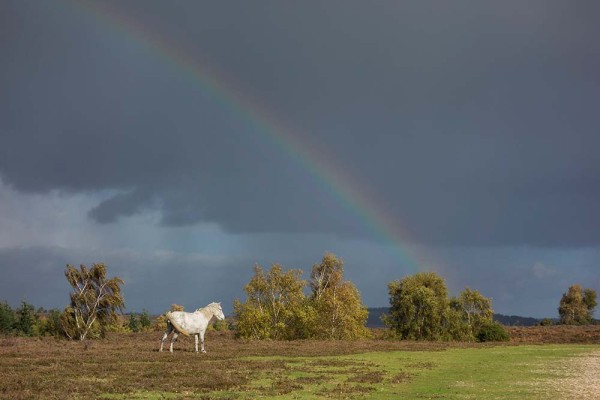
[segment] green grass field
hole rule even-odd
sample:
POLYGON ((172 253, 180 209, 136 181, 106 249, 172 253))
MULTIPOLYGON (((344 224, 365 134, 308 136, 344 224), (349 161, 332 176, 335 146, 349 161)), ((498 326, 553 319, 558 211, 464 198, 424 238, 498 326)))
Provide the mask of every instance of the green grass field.
POLYGON ((556 382, 573 378, 576 361, 597 357, 600 346, 575 344, 513 345, 477 345, 369 340, 353 342, 327 341, 260 342, 241 342, 228 337, 214 336, 207 338, 207 355, 192 353, 193 342, 188 337, 177 343, 174 354, 157 352, 157 334, 117 335, 105 340, 83 343, 46 339, 0 338, 0 398, 15 399, 35 398, 174 399, 190 398, 209 399, 302 399, 321 398, 344 399, 523 399, 574 398, 557 391, 556 382))
POLYGON ((563 371, 562 365, 568 359, 591 351, 595 348, 581 346, 547 345, 543 346, 521 346, 455 349, 451 349, 441 352, 412 352, 374 353, 357 356, 361 360, 374 363, 386 371, 386 376, 381 385, 375 387, 372 398, 433 398, 456 399, 529 399, 538 398, 542 399, 555 398, 556 394, 546 383, 560 377, 563 371), (404 374, 413 377, 404 384, 394 384, 393 374, 404 374))
MULTIPOLYGON (((442 351, 406 351, 376 352, 353 355, 330 357, 253 357, 247 361, 270 364, 269 368, 262 369, 260 374, 238 390, 228 390, 204 394, 198 397, 220 399, 255 399, 262 398, 297 399, 310 399, 322 397, 337 399, 356 398, 377 399, 537 399, 560 398, 554 388, 547 383, 563 376, 565 361, 599 348, 591 346, 561 345, 545 345, 541 346, 509 346, 478 348, 452 348, 442 351)), ((106 398, 162 398, 195 397, 193 392, 179 393, 139 392, 122 395, 107 395, 106 398)))

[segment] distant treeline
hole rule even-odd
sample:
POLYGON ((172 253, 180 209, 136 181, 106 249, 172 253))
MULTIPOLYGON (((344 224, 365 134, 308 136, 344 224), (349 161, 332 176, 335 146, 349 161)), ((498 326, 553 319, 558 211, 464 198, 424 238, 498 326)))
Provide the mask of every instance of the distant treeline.
MULTIPOLYGON (((42 307, 38 308, 24 301, 17 308, 13 308, 5 301, 0 301, 0 335, 35 337, 42 336, 67 337, 65 330, 65 312, 57 309, 46 310, 42 307)), ((106 326, 106 332, 137 332, 151 330, 152 318, 145 309, 142 313, 131 313, 124 315, 118 317, 113 323, 106 326)), ((99 327, 95 326, 92 332, 94 337, 100 337, 99 327)))
POLYGON ((501 314, 494 314, 493 316, 494 320, 506 326, 533 326, 540 325, 543 321, 547 321, 543 324, 547 325, 554 324, 558 323, 558 320, 544 319, 538 319, 530 317, 526 317, 518 316, 513 315, 509 316, 501 314))
MULTIPOLYGON (((509 316, 495 313, 493 316, 493 320, 505 326, 535 326, 539 325, 544 321, 555 324, 558 324, 558 319, 538 319, 530 317, 526 317, 511 315, 509 316)), ((377 308, 368 308, 369 313, 367 321, 367 327, 372 328, 382 328, 386 327, 382 320, 382 316, 389 314, 389 307, 381 307, 377 308)))
POLYGON ((20 306, 14 309, 4 300, 0 304, 0 334, 24 336, 62 336, 62 331, 60 318, 62 313, 58 310, 46 310, 43 308, 36 309, 33 305, 23 301, 20 306))

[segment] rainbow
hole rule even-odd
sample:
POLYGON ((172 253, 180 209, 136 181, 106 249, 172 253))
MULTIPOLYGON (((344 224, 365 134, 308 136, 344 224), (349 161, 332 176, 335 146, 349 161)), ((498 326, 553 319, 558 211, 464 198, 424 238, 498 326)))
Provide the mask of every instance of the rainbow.
POLYGON ((355 178, 347 174, 339 162, 333 162, 335 155, 326 152, 320 145, 318 151, 307 143, 299 140, 303 137, 266 109, 259 107, 260 101, 239 90, 215 68, 211 68, 209 60, 203 60, 197 55, 192 56, 158 33, 102 2, 91 2, 87 0, 70 0, 74 7, 96 20, 100 26, 116 32, 136 45, 144 48, 168 65, 180 75, 184 75, 196 86, 205 93, 210 94, 219 105, 231 111, 245 123, 250 125, 262 141, 274 146, 308 174, 321 190, 329 195, 340 205, 349 211, 369 232, 375 240, 389 250, 395 262, 399 263, 398 267, 413 272, 423 269, 424 263, 438 262, 428 254, 417 254, 416 246, 407 246, 411 239, 407 231, 392 223, 393 219, 377 199, 358 184, 355 178))

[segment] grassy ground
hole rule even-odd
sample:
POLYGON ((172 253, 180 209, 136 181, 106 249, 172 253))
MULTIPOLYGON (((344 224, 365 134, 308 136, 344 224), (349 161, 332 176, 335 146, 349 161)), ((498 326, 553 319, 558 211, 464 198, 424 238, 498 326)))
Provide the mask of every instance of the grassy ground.
POLYGON ((337 398, 410 399, 536 399, 557 398, 555 390, 545 383, 561 376, 555 366, 568 358, 591 351, 595 347, 564 345, 549 345, 545 346, 512 346, 477 348, 450 348, 444 351, 406 351, 374 352, 348 356, 309 358, 272 359, 284 362, 280 370, 269 372, 240 391, 228 391, 226 395, 235 398, 258 398, 268 397, 290 399, 305 399, 320 397, 337 398))
POLYGON ((193 340, 186 338, 179 341, 173 354, 157 352, 159 334, 114 335, 105 340, 82 343, 50 339, 0 338, 0 398, 14 399, 27 398, 106 398, 110 399, 159 398, 244 399, 267 398, 303 399, 308 398, 390 398, 489 399, 556 398, 556 392, 547 382, 561 378, 564 370, 557 367, 581 355, 600 350, 598 345, 565 344, 484 346, 480 345, 406 342, 375 340, 348 342, 334 341, 244 342, 213 332, 206 340, 207 355, 199 355, 192 352, 193 340))

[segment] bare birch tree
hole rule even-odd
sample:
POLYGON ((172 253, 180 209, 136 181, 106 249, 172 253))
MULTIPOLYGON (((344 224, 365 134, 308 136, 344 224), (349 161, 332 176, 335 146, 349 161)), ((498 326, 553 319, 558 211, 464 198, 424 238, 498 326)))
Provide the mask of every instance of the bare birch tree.
POLYGON ((101 329, 116 321, 117 312, 122 312, 125 306, 121 291, 122 279, 118 277, 106 279, 106 266, 101 263, 92 265, 89 269, 82 264, 79 269, 67 264, 65 275, 69 283, 73 287, 73 291, 70 295, 71 304, 65 311, 62 318, 63 328, 67 337, 84 340, 94 325, 99 325, 101 329))

